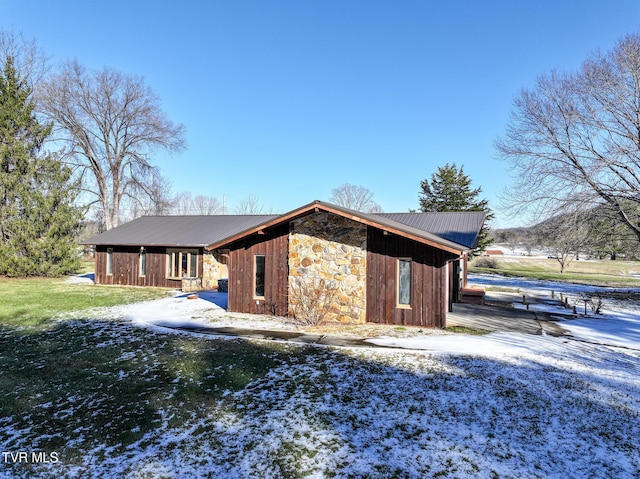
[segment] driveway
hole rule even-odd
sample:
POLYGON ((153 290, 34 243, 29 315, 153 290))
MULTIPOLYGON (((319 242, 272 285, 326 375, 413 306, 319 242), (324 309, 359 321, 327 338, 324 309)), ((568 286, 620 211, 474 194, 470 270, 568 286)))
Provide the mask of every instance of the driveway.
POLYGON ((484 305, 460 304, 456 303, 447 317, 447 327, 465 327, 492 332, 494 331, 517 332, 529 334, 548 334, 556 336, 564 335, 568 332, 562 328, 545 313, 524 310, 504 307, 484 305))

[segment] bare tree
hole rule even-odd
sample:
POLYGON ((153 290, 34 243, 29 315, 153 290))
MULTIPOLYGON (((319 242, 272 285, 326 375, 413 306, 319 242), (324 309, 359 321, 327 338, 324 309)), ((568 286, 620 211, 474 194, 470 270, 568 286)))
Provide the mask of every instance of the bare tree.
POLYGON ((553 72, 538 78, 534 87, 523 91, 516 97, 505 135, 496 142, 498 153, 512 166, 516 180, 506 197, 511 206, 520 212, 536 207, 548 216, 562 211, 592 208, 599 205, 607 205, 621 223, 627 226, 640 241, 640 93, 640 35, 631 35, 622 39, 611 52, 604 54, 596 53, 584 63, 580 70, 574 73, 553 72))
POLYGON ((232 210, 234 214, 243 215, 268 214, 272 211, 265 212, 264 207, 261 203, 257 196, 249 195, 241 200, 232 210))
POLYGON ((150 179, 146 186, 146 190, 139 195, 136 195, 135 200, 131 200, 127 202, 132 204, 131 210, 132 214, 132 219, 145 215, 165 215, 170 214, 173 203, 171 188, 171 184, 165 178, 161 176, 157 170, 154 170, 150 179))
POLYGON ((193 200, 195 214, 202 215, 211 215, 220 214, 222 207, 221 202, 215 197, 208 196, 200 194, 195 196, 193 200))
POLYGON ((119 224, 121 205, 124 198, 139 199, 141 194, 150 197, 156 168, 151 162, 151 154, 157 150, 176 152, 184 148, 184 126, 171 123, 161 110, 157 95, 138 77, 129 76, 110 68, 91 72, 74 60, 63 65, 61 72, 44 83, 39 95, 39 105, 43 113, 54 122, 62 140, 67 144, 67 161, 79 170, 85 192, 95 195, 95 200, 104 211, 107 230, 119 224))
POLYGON ((331 190, 330 202, 343 207, 366 213, 378 213, 383 212, 381 208, 373 199, 373 193, 365 187, 353 185, 349 183, 344 184, 331 190))
POLYGON ((192 207, 193 198, 191 192, 187 191, 179 193, 174 197, 173 204, 171 210, 172 214, 183 215, 189 215, 191 211, 192 207))
POLYGON ((35 89, 46 73, 48 69, 48 58, 44 53, 37 45, 35 41, 26 39, 21 33, 17 33, 11 30, 0 30, 0 70, 4 70, 6 58, 11 58, 14 66, 21 74, 25 80, 29 82, 31 87, 35 89))
POLYGON ((188 190, 177 195, 175 199, 174 199, 172 211, 177 214, 186 215, 211 215, 220 214, 222 209, 222 204, 217 198, 204 195, 196 195, 194 198, 188 190))
POLYGON ((584 249, 589 240, 589 227, 586 215, 577 212, 559 216, 546 221, 536 227, 537 242, 549 252, 553 258, 557 260, 560 266, 560 273, 564 272, 565 268, 569 266, 574 259, 579 259, 580 252, 584 249))

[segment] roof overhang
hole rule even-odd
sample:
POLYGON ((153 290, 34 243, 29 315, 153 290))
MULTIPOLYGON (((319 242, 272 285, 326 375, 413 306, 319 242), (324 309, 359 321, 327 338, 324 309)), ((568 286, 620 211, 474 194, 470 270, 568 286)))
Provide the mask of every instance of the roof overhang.
POLYGON ((209 251, 223 247, 254 234, 263 234, 265 229, 299 218, 313 212, 326 211, 381 230, 390 233, 398 235, 415 241, 459 256, 468 251, 467 247, 442 238, 434 234, 411 227, 387 218, 378 217, 373 214, 362 213, 357 211, 317 200, 313 202, 298 208, 211 244, 204 248, 209 251))
POLYGON ((112 246, 135 247, 146 246, 144 247, 173 248, 189 248, 193 249, 198 248, 204 248, 208 245, 202 244, 179 244, 174 243, 168 244, 161 243, 143 242, 145 243, 137 242, 133 243, 129 242, 97 242, 89 240, 90 241, 83 241, 79 243, 80 245, 95 246, 112 246))

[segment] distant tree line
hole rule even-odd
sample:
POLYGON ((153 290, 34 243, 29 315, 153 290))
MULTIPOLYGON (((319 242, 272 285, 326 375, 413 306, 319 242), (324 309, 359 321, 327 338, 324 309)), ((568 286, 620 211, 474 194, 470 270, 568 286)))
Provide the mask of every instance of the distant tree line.
POLYGON ((614 215, 604 207, 598 207, 590 210, 561 214, 529 227, 508 228, 498 229, 493 232, 496 242, 508 245, 512 251, 521 250, 527 254, 531 254, 535 251, 542 251, 559 260, 562 269, 575 259, 586 258, 615 260, 623 258, 629 260, 640 260, 640 246, 635 235, 623 224, 616 220, 614 215))

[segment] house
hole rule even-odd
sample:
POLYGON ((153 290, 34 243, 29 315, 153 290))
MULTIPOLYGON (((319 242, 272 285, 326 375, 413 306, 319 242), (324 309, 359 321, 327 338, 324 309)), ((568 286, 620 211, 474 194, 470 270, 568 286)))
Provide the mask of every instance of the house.
POLYGON ((141 218, 86 241, 96 245, 96 283, 131 284, 179 287, 183 277, 196 279, 196 286, 206 288, 216 284, 217 279, 228 276, 229 311, 287 316, 296 314, 304 301, 326 309, 327 319, 358 323, 368 322, 429 327, 445 327, 446 314, 461 297, 466 281, 466 254, 474 247, 485 216, 484 212, 438 213, 391 213, 367 214, 320 201, 315 201, 281 215, 250 216, 162 217, 141 218))
POLYGON ((245 230, 250 227, 273 218, 273 215, 216 215, 212 216, 155 216, 141 217, 83 242, 83 244, 95 246, 95 282, 99 284, 150 286, 192 290, 213 288, 217 286, 217 280, 227 276, 227 258, 223 255, 203 249, 210 243, 245 230))

